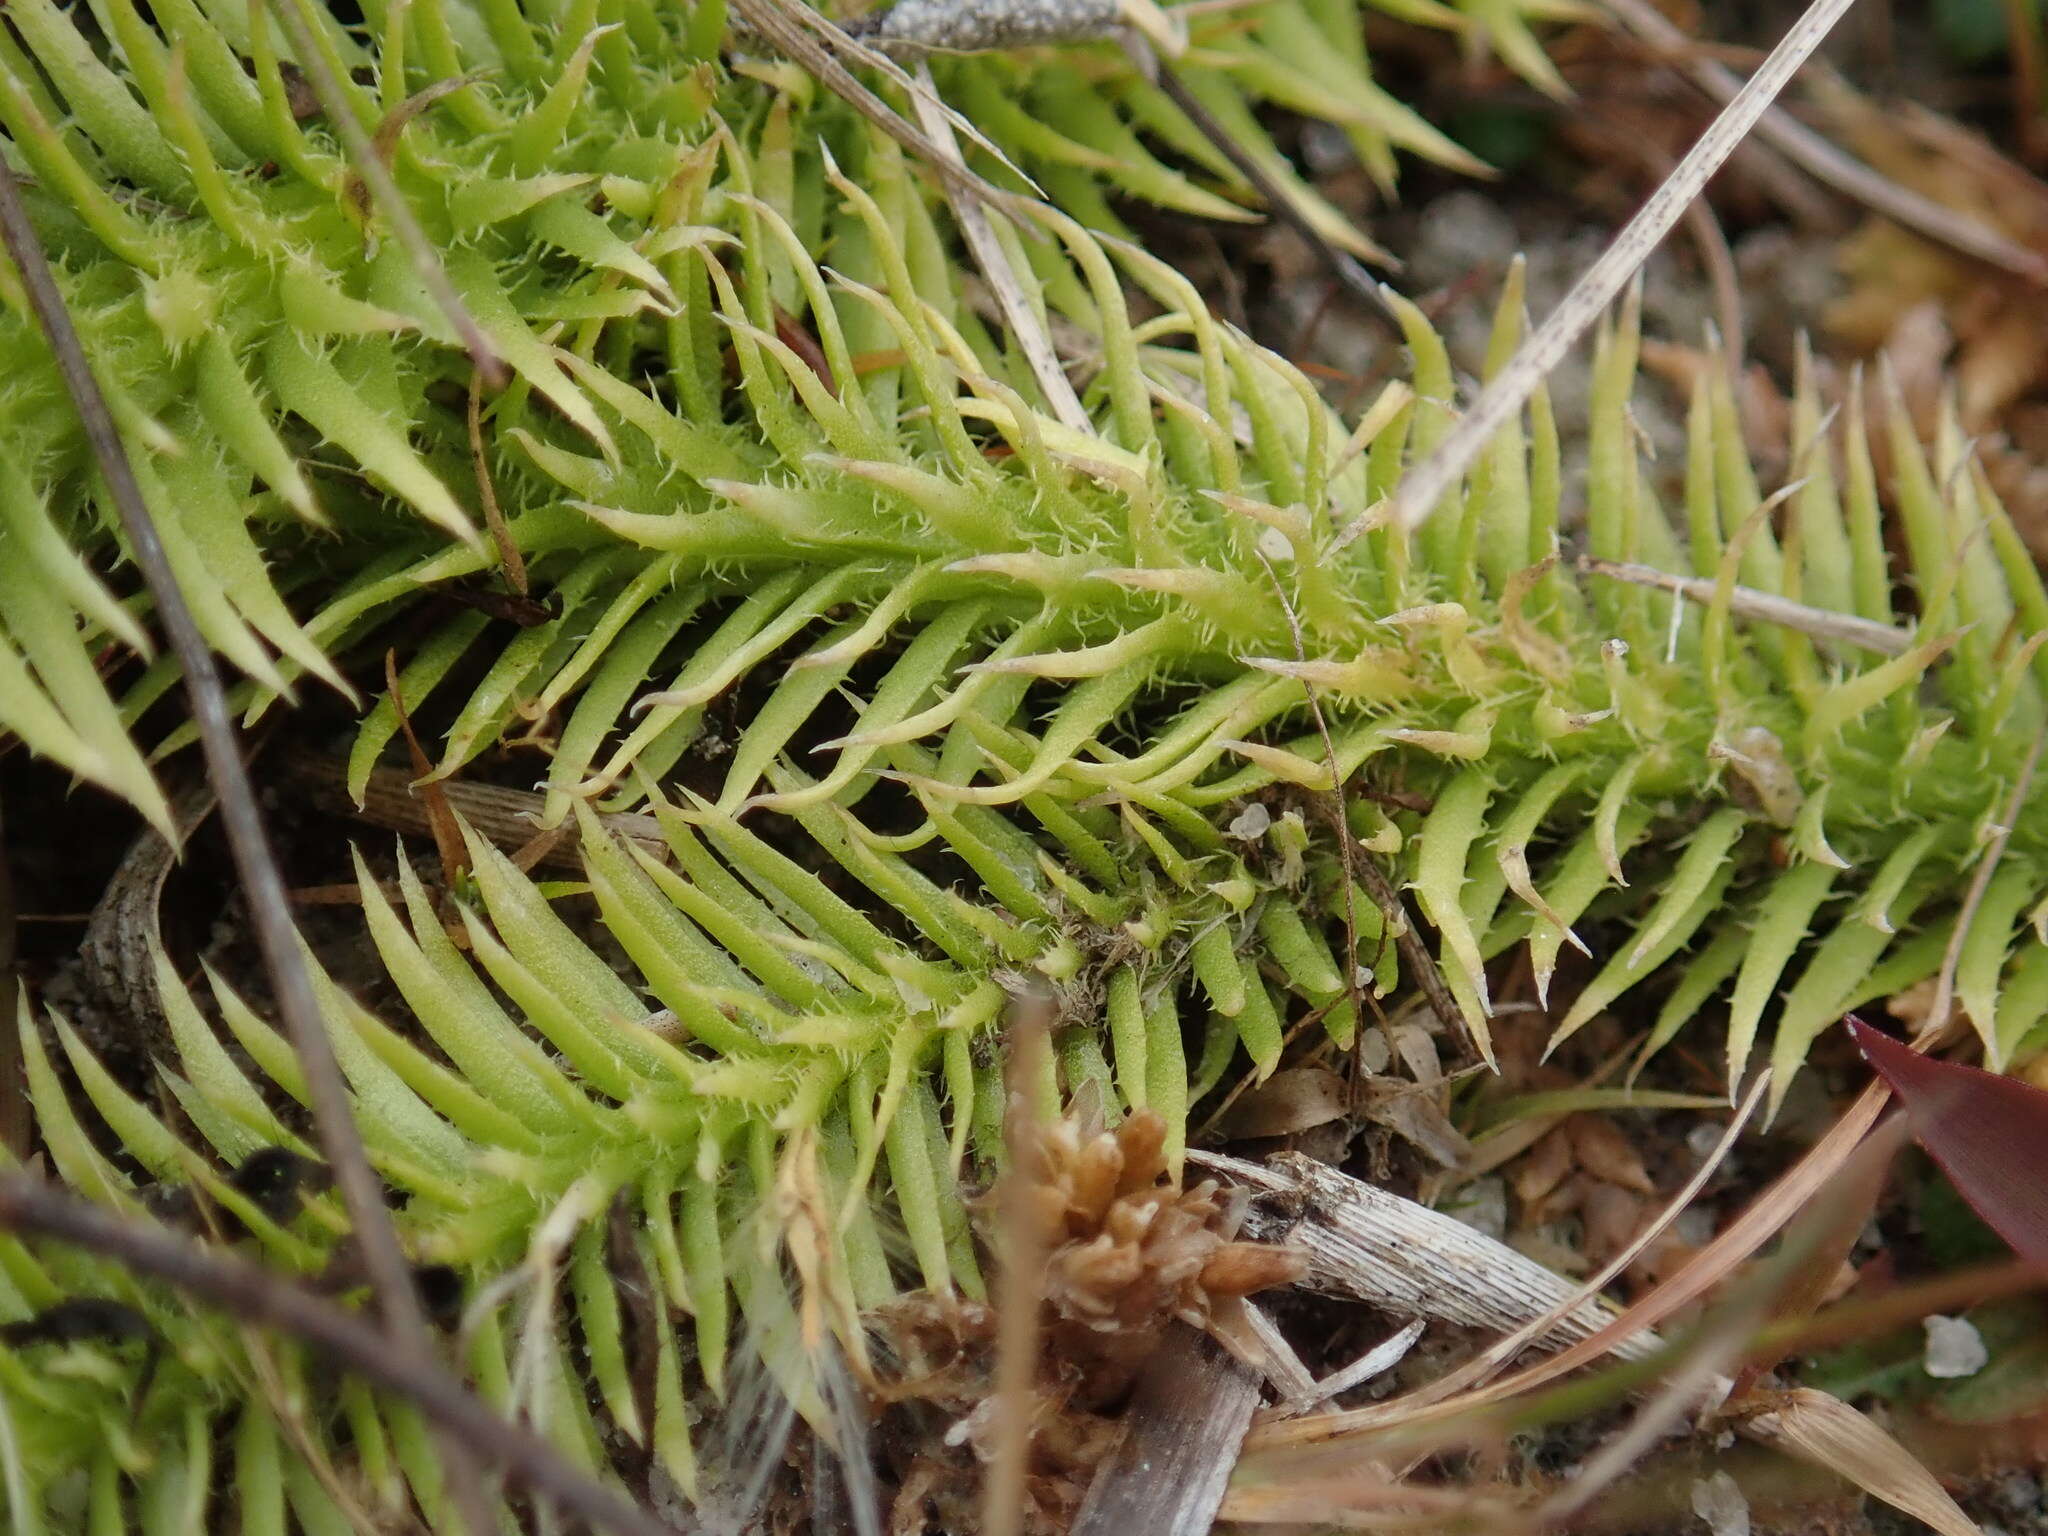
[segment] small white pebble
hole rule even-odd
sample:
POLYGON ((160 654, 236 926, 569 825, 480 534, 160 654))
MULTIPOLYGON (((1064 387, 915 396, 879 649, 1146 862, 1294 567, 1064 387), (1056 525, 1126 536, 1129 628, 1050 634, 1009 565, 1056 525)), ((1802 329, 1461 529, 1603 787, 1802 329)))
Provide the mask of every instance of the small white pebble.
POLYGON ((1721 1471, 1694 1483, 1691 1492, 1691 1509, 1706 1525, 1713 1536, 1749 1536, 1751 1528, 1750 1510, 1745 1496, 1736 1480, 1727 1471, 1721 1471))
POLYGON ((1703 1120, 1691 1128, 1686 1135, 1686 1147, 1695 1157, 1703 1161, 1712 1153, 1724 1133, 1725 1127, 1713 1121, 1703 1120))
POLYGON ((1940 1380, 1972 1376, 1989 1362, 1988 1350, 1977 1328, 1965 1318, 1934 1315, 1924 1319, 1926 1338, 1923 1360, 1924 1369, 1929 1376, 1940 1380))
POLYGON ((1272 825, 1272 816, 1262 803, 1254 802, 1249 804, 1228 824, 1227 831, 1230 836, 1247 841, 1255 841, 1265 835, 1272 825))

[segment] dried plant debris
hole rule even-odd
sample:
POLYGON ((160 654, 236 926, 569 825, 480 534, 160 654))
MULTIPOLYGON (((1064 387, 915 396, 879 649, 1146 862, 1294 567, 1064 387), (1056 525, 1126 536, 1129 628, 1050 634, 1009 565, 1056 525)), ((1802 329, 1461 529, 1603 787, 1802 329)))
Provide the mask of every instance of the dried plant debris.
MULTIPOLYGON (((1991 269, 1873 217, 1844 242, 1840 258, 1846 290, 1825 316, 1830 336, 1856 354, 1884 358, 1923 434, 1943 430, 1947 410, 1976 441, 1975 453, 2037 559, 2048 558, 2048 352, 2039 340, 2048 292, 2040 280, 1991 269)), ((2048 253, 2048 184, 1983 138, 1920 106, 1888 111, 1833 82, 1819 94, 1832 129, 1896 182, 2001 232, 2032 254, 2048 253)))
POLYGON ((1233 1240, 1244 1206, 1213 1179, 1185 1188, 1168 1177, 1165 1155, 1166 1122, 1147 1109, 1126 1118, 1116 1129, 1085 1136, 1071 1117, 1057 1122, 1039 1138, 1030 1167, 1020 1172, 1047 1257, 1045 1294, 1054 1319, 1103 1337, 1100 1346, 1135 1358, 1154 1346, 1164 1324, 1171 1318, 1202 1329, 1215 1306, 1301 1277, 1303 1257, 1283 1247, 1233 1240))
MULTIPOLYGON (((1302 1282, 1314 1289, 1363 1301, 1403 1318, 1423 1317, 1504 1333, 1513 1332, 1573 1297, 1572 1283, 1463 1222, 1304 1157, 1285 1153, 1265 1165, 1204 1153, 1201 1161, 1261 1197, 1251 1206, 1250 1231, 1299 1250, 1305 1259, 1302 1282)), ((1590 1337, 1620 1315, 1596 1296, 1571 1307, 1539 1342, 1552 1347, 1590 1337)), ((1636 1359, 1656 1347, 1655 1336, 1640 1335, 1617 1342, 1616 1354, 1636 1359)))
MULTIPOLYGON (((1240 1240, 1235 1235, 1245 1202, 1211 1179, 1186 1187, 1166 1169, 1164 1121, 1154 1112, 1138 1110, 1112 1130, 1089 1129, 1075 1116, 1058 1119, 1028 1138, 1025 1156, 983 1204, 988 1239, 999 1255, 1008 1230, 999 1214, 1017 1199, 1033 1229, 1024 1247, 1045 1257, 1026 1477, 1034 1530, 1064 1531, 1101 1462, 1122 1432, 1118 1414, 1140 1376, 1178 1327, 1206 1328, 1219 1312, 1254 1292, 1290 1283, 1302 1274, 1303 1256, 1283 1246, 1240 1240)), ((901 1474, 898 1518, 919 1504, 936 1511, 973 1509, 980 1482, 975 1466, 992 1458, 1005 1426, 1001 1400, 994 1388, 995 1321, 987 1306, 928 1293, 891 1302, 869 1318, 885 1354, 881 1393, 891 1408, 885 1440, 913 1458, 901 1474)))
MULTIPOLYGON (((1004 1017, 1014 994, 1042 989, 1059 1013, 1047 1104, 1091 1094, 1144 1141, 1045 1152, 1060 1330, 1108 1381, 1107 1347, 1282 1276, 1278 1259, 1239 1247, 1228 1199, 1177 1180, 1196 1097, 1354 1044, 1376 998, 1423 988, 1447 1014, 1445 1071, 1478 1070, 1530 1016, 1495 1013, 1511 956, 1574 1034, 1626 999, 1656 998, 1650 1051, 1681 1042, 1732 1083, 1769 1054, 1780 1093, 1841 1009, 1933 976, 1956 945, 1955 985, 1993 1066, 2030 1059, 2048 1013, 2048 793, 2014 794, 2048 691, 2048 596, 1958 428, 1921 442, 1881 398, 1897 492, 1879 500, 1867 418, 1808 385, 1792 399, 1794 484, 1762 485, 1721 369, 1700 370, 1679 498, 1653 489, 1633 432, 1637 317, 1615 316, 1597 350, 1579 538, 1588 557, 1714 584, 1706 602, 1580 573, 1561 558, 1564 448, 1540 390, 1414 532, 1373 515, 1449 430, 1457 379, 1424 315, 1397 302, 1413 376, 1341 418, 1300 371, 1221 322, 1180 271, 1113 230, 1112 191, 1199 213, 1239 210, 1226 172, 1159 175, 1126 137, 1193 142, 1118 55, 934 60, 939 88, 1052 195, 1010 263, 1073 358, 1087 431, 1061 418, 1023 354, 974 307, 939 179, 793 64, 729 50, 720 10, 643 3, 548 46, 515 8, 454 0, 314 23, 352 113, 393 126, 390 173, 513 383, 470 406, 474 361, 349 173, 327 114, 292 110, 288 42, 267 21, 179 4, 85 12, 16 0, 0 62, 0 122, 35 186, 31 208, 202 630, 234 672, 240 717, 271 723, 312 697, 348 714, 350 799, 386 794, 404 730, 378 672, 386 649, 434 779, 517 774, 537 832, 576 829, 580 881, 539 880, 471 827, 450 904, 410 866, 355 861, 362 952, 313 971, 320 1006, 411 1259, 457 1281, 467 1367, 591 1465, 696 1491, 702 1425, 747 1370, 825 1423, 821 1359, 861 1360, 866 1318, 919 1291, 972 1312, 987 1292, 967 1197, 1002 1160, 1004 1017), (1736 588, 1912 634, 1897 656, 1835 647, 1734 606, 1736 588), (1978 902, 1960 900, 1996 827, 2004 850, 1978 902), (489 508, 524 565, 517 593, 489 508), (502 584, 517 605, 449 601, 502 584)), ((83 1496, 102 1527, 131 1507, 284 1508, 319 1530, 344 1519, 317 1471, 337 1458, 390 1510, 451 1519, 431 1440, 409 1410, 278 1361, 284 1399, 318 1406, 304 1440, 280 1435, 254 1342, 146 1286, 129 1303, 166 1342, 159 1373, 82 1340, 79 1371, 41 1374, 0 1350, 0 1398, 37 1512, 83 1496)), ((169 821, 152 762, 190 742, 61 382, 10 281, 0 280, 0 724, 41 756, 169 821)), ((139 1086, 45 1010, 21 1034, 43 1149, 74 1189, 129 1210, 152 1185, 198 1185, 233 1206, 232 1171, 266 1146, 308 1158, 296 1057, 230 969, 191 972, 145 955, 172 1046, 139 1086)), ((1195 16, 1184 77, 1221 120, 1264 100, 1333 118, 1375 169, 1441 138, 1368 84, 1355 10, 1287 2, 1195 16)), ((348 1222, 327 1190, 233 1207, 253 1250, 296 1275, 328 1274, 348 1222)), ((116 1287, 103 1265, 0 1237, 0 1326, 116 1287)), ((1492 351, 1509 356, 1523 320, 1511 287, 1492 351)), ((1530 13, 1487 5, 1497 37, 1530 13)))

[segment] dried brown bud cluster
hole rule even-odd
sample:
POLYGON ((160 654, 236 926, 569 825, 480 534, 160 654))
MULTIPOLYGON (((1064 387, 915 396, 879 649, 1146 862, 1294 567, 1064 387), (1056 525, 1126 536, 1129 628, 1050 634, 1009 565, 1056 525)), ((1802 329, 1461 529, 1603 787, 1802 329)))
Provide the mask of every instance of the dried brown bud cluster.
MULTIPOLYGON (((1121 1434, 1118 1412, 1138 1372, 1176 1319, 1198 1328, 1251 1292, 1299 1278, 1302 1258, 1291 1249, 1236 1240, 1241 1201, 1209 1181, 1185 1190, 1168 1177, 1165 1122, 1155 1113, 1139 1110, 1113 1131, 1096 1131, 1082 1118, 1063 1119, 1024 1138, 1018 1162, 983 1207, 984 1231, 1002 1263, 1041 1266, 1043 1306, 1035 1339, 1023 1532, 1040 1536, 1066 1531, 1101 1463, 1121 1434)), ((952 1295, 906 1296, 867 1318, 895 1379, 885 1394, 910 1424, 917 1409, 941 1409, 943 1430, 914 1446, 900 1472, 892 1530, 973 1529, 980 1513, 972 1494, 1007 1430, 994 1382, 999 1310, 952 1295)))
POLYGON ((1166 1125, 1156 1113, 1140 1109, 1114 1130, 1086 1136, 1074 1120, 1057 1121, 1038 1138, 1026 1175, 1028 1211, 1046 1258, 1045 1298, 1057 1318, 1101 1332, 1143 1332, 1173 1317, 1201 1328, 1216 1305, 1299 1277, 1300 1257, 1283 1248, 1234 1240, 1240 1214, 1238 1203, 1211 1180, 1186 1190, 1168 1180, 1164 1150, 1166 1125))

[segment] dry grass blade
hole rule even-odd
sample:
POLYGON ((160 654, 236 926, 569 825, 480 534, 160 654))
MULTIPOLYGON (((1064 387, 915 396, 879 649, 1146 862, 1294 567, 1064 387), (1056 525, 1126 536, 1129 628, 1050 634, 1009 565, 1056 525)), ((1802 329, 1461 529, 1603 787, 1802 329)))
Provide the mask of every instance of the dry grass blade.
POLYGON ((1529 396, 1621 291, 1744 137, 1848 8, 1850 0, 1815 0, 1618 236, 1486 387, 1430 456, 1403 477, 1386 506, 1369 508, 1336 536, 1332 551, 1343 548, 1388 516, 1403 529, 1414 530, 1476 462, 1483 449, 1528 400, 1529 396))
MULTIPOLYGON (((2036 283, 2048 283, 2048 260, 1961 211, 1932 201, 1865 166, 1782 110, 1773 107, 1756 123, 1756 135, 1818 181, 1871 210, 1930 240, 2036 283)), ((1708 95, 1724 103, 1732 101, 1744 87, 1738 77, 1719 62, 1691 47, 1691 40, 1648 0, 1603 0, 1607 7, 1632 32, 1668 52, 1687 55, 1677 66, 1708 95)))
POLYGON ((2018 1260, 1954 1273, 1885 1291, 1871 1299, 1846 1301, 1807 1317, 1774 1323, 1757 1339, 1751 1361, 1766 1361, 1797 1355, 1813 1355, 1855 1340, 1879 1336, 1937 1313, 1952 1314, 1975 1306, 2048 1287, 2048 1264, 2018 1260))
POLYGON ((1311 1384, 1308 1390, 1289 1398, 1275 1411, 1289 1416, 1306 1412, 1393 1369, 1401 1362, 1425 1330, 1426 1320, 1417 1317, 1350 1364, 1311 1384))
MULTIPOLYGON (((1351 1414, 1271 1427, 1252 1436, 1253 1481, 1317 1475, 1320 1468, 1351 1467, 1359 1457, 1422 1456, 1579 1412, 1592 1392, 1648 1388, 1651 1372, 1662 1381, 1632 1422, 1531 1515, 1536 1528, 1554 1528, 1568 1521, 1637 1465, 1646 1449, 1690 1411, 1726 1402, 1726 1418, 1755 1437, 1829 1471, 1850 1471, 1867 1491, 1925 1519, 1940 1513, 1944 1498, 1922 1468, 1894 1468, 1891 1476, 1872 1476, 1876 1427, 1853 1424, 1854 1411, 1820 1393, 1802 1394, 1803 1420, 1788 1432, 1777 1417, 1786 1403, 1774 1395, 1755 1405, 1738 1401, 1726 1371, 1759 1351, 1756 1336, 1767 1315, 1807 1281, 1817 1267, 1830 1268, 1840 1230, 1862 1224, 1862 1206, 1853 1198, 1845 1205, 1810 1188, 1796 1222, 1775 1254, 1740 1280, 1683 1341, 1667 1347, 1639 1331, 1628 1336, 1633 1347, 1653 1346, 1655 1351, 1595 1381, 1559 1388, 1504 1413, 1493 1407, 1519 1388, 1553 1380, 1563 1370, 1563 1355, 1547 1363, 1543 1372, 1405 1415, 1351 1414), (1853 1452, 1847 1467, 1833 1459, 1835 1441, 1853 1452), (1751 1429, 1745 1410, 1762 1410, 1757 1428, 1751 1429)), ((1855 1141, 1846 1172, 1853 1187, 1874 1185, 1902 1141, 1896 1134, 1855 1141)), ((1597 1338, 1566 1354, 1583 1363, 1597 1338)), ((1389 1490, 1370 1491, 1376 1506, 1389 1490)), ((1341 1495, 1334 1481, 1326 1492, 1341 1495)))
MULTIPOLYGON (((1309 1443, 1413 1421, 1438 1419, 1508 1398, 1556 1380, 1611 1353, 1634 1359, 1658 1347, 1652 1329, 1723 1281, 1773 1237, 1821 1187, 1834 1178, 1865 1137, 1890 1095, 1880 1082, 1869 1087, 1818 1143, 1677 1274, 1600 1328, 1510 1376, 1457 1397, 1415 1408, 1404 1400, 1262 1428, 1255 1435, 1263 1443, 1309 1443)), ((1544 1305, 1505 1325, 1512 1327, 1538 1314, 1568 1290, 1560 1279, 1560 1290, 1544 1305)))
POLYGON ((1569 1312, 1595 1299, 1643 1253, 1689 1206, 1721 1166, 1768 1091, 1771 1073, 1760 1073, 1710 1153, 1693 1176, 1619 1254, 1549 1310, 1532 1319, 1457 1370, 1401 1399, 1413 1406, 1440 1401, 1482 1383, 1536 1341, 1547 1335, 1569 1312))
POLYGON ((1609 1352, 1631 1336, 1653 1328, 1712 1289, 1764 1246, 1821 1188, 1834 1179, 1865 1138, 1890 1094, 1880 1084, 1866 1089, 1822 1139, 1670 1280, 1627 1310, 1610 1328, 1496 1385, 1490 1392, 1502 1397, 1558 1377, 1609 1352))
MULTIPOLYGON (((1906 1140, 1906 1123, 1896 1115, 1868 1137, 1837 1179, 1830 1183, 1828 1209, 1813 1211, 1806 1220, 1813 1230, 1811 1258, 1793 1268, 1771 1301, 1770 1320, 1775 1323, 1809 1317, 1835 1286, 1859 1239, 1875 1215, 1893 1161, 1906 1140)), ((1784 1356, 1767 1357, 1752 1348, 1729 1395, 1732 1401, 1741 1401, 1769 1369, 1775 1367, 1784 1356)))
POLYGON ((1696 1343, 1650 1401, 1643 1405, 1626 1427, 1579 1466, 1579 1470, 1536 1510, 1533 1521, 1540 1530, 1561 1527, 1632 1469, 1642 1457, 1685 1417, 1709 1405, 1726 1387, 1725 1371, 1741 1355, 1748 1332, 1759 1319, 1760 1307, 1753 1301, 1718 1321, 1708 1337, 1696 1343))
MULTIPOLYGON (((1732 1383, 1723 1372, 1751 1352, 1751 1341, 1770 1316, 1788 1306, 1802 1310, 1818 1287, 1833 1278, 1842 1254, 1864 1223, 1903 1137, 1893 1127, 1858 1142, 1839 1180, 1805 1203, 1777 1253, 1739 1281, 1693 1333, 1675 1370, 1624 1431, 1586 1462, 1580 1472, 1546 1501, 1536 1516, 1540 1526, 1561 1525, 1622 1476, 1690 1407, 1723 1401, 1739 1413, 1754 1364, 1732 1383)), ((1834 1466, 1794 1439, 1783 1447, 1831 1471, 1834 1466)), ((1854 1413, 1823 1393, 1811 1396, 1854 1413)))
MULTIPOLYGON (((951 176, 944 180, 946 196, 968 247, 1054 414, 1063 425, 1085 435, 1094 436, 1094 426, 1066 374, 1044 322, 1031 303, 992 224, 990 212, 980 199, 967 194, 951 176)), ((926 65, 919 64, 912 100, 921 126, 938 152, 965 174, 951 120, 939 103, 926 65)))
MULTIPOLYGON (((410 1271, 353 1118, 353 1106, 320 1013, 290 914, 285 887, 240 750, 217 666, 184 598, 112 417, 23 203, 13 169, 0 159, 0 232, 51 348, 173 652, 179 659, 201 748, 276 1002, 304 1076, 318 1137, 361 1246, 393 1352, 424 1361, 434 1358, 431 1338, 410 1271)), ((456 1504, 476 1536, 497 1528, 472 1461, 459 1451, 448 1457, 456 1504)))
POLYGON ((394 1349, 384 1335, 345 1310, 250 1263, 180 1238, 153 1223, 120 1217, 20 1172, 0 1175, 0 1228, 44 1237, 88 1249, 218 1307, 242 1323, 274 1330, 302 1341, 319 1357, 411 1402, 466 1455, 483 1456, 578 1520, 628 1536, 675 1536, 674 1529, 638 1509, 570 1464, 551 1443, 498 1417, 425 1353, 394 1349))
POLYGON ((1773 1411, 1751 1418, 1745 1427, 1752 1436, 1845 1477, 1869 1494, 1929 1525, 1943 1536, 1984 1536, 1954 1502, 1933 1475, 1887 1432, 1855 1408, 1825 1393, 1799 1387, 1790 1391, 1773 1411))
MULTIPOLYGON (((1737 616, 1785 627, 1819 639, 1838 642, 1885 655, 1902 655, 1913 646, 1912 633, 1857 616, 1813 607, 1749 587, 1735 585, 1730 588, 1729 611, 1737 616)), ((1580 570, 1627 583, 1672 592, 1704 607, 1713 604, 1719 587, 1715 580, 1677 575, 1642 564, 1583 558, 1579 561, 1580 570)))

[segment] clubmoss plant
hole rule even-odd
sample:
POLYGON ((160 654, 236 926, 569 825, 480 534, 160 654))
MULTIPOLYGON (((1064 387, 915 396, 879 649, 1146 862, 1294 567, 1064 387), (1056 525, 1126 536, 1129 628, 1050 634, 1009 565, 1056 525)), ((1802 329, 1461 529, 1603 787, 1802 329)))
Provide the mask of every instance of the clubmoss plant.
MULTIPOLYGON (((947 62, 947 92, 1073 210, 1009 211, 1000 234, 1080 389, 1094 431, 1061 424, 1013 337, 971 303, 948 206, 924 168, 785 61, 723 56, 720 7, 371 5, 362 28, 303 13, 511 383, 477 395, 472 362, 320 118, 263 11, 107 0, 79 22, 47 0, 12 0, 0 41, 0 120, 205 634, 240 670, 247 717, 272 717, 309 680, 340 691, 396 614, 420 616, 398 673, 406 710, 443 716, 438 778, 523 732, 548 748, 542 823, 581 828, 588 892, 622 972, 499 850, 473 837, 452 940, 431 892, 401 863, 396 904, 360 863, 367 933, 411 1020, 380 1020, 330 981, 322 997, 363 1128, 416 1257, 459 1269, 476 1296, 461 1343, 475 1382, 594 1466, 618 1468, 620 1435, 691 1490, 698 1415, 744 1346, 807 1413, 821 1410, 806 1317, 864 1359, 858 1314, 906 1288, 980 1288, 964 1197, 998 1154, 1001 1031, 1013 998, 1049 999, 1059 1024, 1045 1094, 1158 1111, 1177 1162, 1191 1104, 1236 1067, 1269 1074, 1302 1021, 1348 1041, 1363 997, 1404 986, 1396 914, 1368 896, 1367 868, 1407 891, 1478 1054, 1492 1050, 1488 961, 1525 942, 1546 994, 1566 945, 1599 946, 1599 966, 1556 1025, 1561 1038, 1654 977, 1666 980, 1648 1049, 1664 1046, 1724 991, 1728 1078, 1767 1055, 1782 1095, 1815 1035, 1845 1008, 1951 969, 1993 1064, 2026 1052, 2048 1010, 2048 815, 2027 771, 2044 719, 2048 595, 1952 425, 1927 454, 1899 412, 1881 413, 1897 494, 1881 508, 1860 398, 1835 422, 1802 379, 1787 492, 1764 496, 1718 370, 1695 395, 1681 509, 1659 505, 1630 426, 1637 320, 1624 312, 1600 343, 1576 552, 1712 582, 1706 605, 1581 573, 1563 550, 1562 450, 1542 395, 1415 536, 1387 524, 1330 549, 1447 430, 1456 380, 1421 315, 1400 309, 1415 368, 1347 426, 1297 370, 1219 322, 1175 269, 1106 229, 1101 186, 1195 206, 1128 147, 1132 123, 1200 168, 1202 155, 1127 71, 1055 77, 1016 59, 947 62), (1739 586, 1897 631, 1874 651, 1739 617, 1739 586), (433 596, 494 581, 526 598, 526 627, 433 596), (610 840, 598 812, 652 813, 665 851, 610 840)), ((0 1238, 0 1323, 82 1292, 132 1301, 165 1342, 0 1348, 0 1456, 16 1529, 113 1529, 238 1512, 246 1530, 337 1529, 351 1504, 442 1513, 434 1452, 412 1412, 77 1257, 0 1238)), ((176 751, 188 733, 135 734, 175 679, 161 657, 111 697, 96 658, 149 644, 74 418, 10 277, 0 298, 0 721, 38 751, 169 821, 144 753, 176 751)), ((97 1200, 132 1207, 149 1178, 205 1185, 287 1269, 328 1272, 343 1223, 329 1196, 280 1224, 220 1173, 265 1145, 304 1149, 291 1051, 224 980, 190 992, 166 963, 157 978, 176 1048, 149 1103, 101 1067, 62 1021, 22 1027, 43 1139, 62 1176, 97 1200)), ((1212 102, 1358 103, 1352 12, 1304 0, 1197 43, 1212 102)), ((400 730, 389 697, 364 708, 348 771, 359 789, 400 730)), ((1522 323, 1512 281, 1494 335, 1497 367, 1522 323)))

